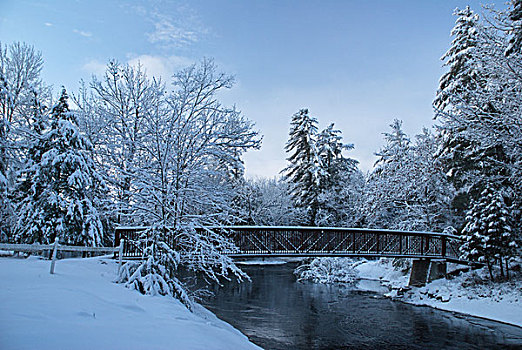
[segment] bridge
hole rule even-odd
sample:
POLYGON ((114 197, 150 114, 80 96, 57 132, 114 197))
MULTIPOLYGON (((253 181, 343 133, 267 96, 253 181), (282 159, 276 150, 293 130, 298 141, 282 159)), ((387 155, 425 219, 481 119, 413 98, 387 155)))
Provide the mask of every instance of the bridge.
MULTIPOLYGON (((234 258, 259 257, 384 257, 428 259, 443 259, 447 261, 459 263, 468 263, 459 258, 459 247, 462 241, 460 237, 453 235, 441 233, 357 228, 294 227, 245 226, 215 226, 206 228, 229 238, 236 246, 235 250, 222 252, 234 258)), ((124 258, 141 258, 141 250, 131 241, 137 241, 140 234, 147 227, 118 227, 116 231, 116 245, 122 237, 128 241, 124 246, 124 258)))
MULTIPOLYGON (((235 244, 236 249, 222 252, 232 258, 299 257, 357 257, 376 258, 381 257, 414 259, 410 280, 410 285, 421 284, 430 279, 438 278, 446 273, 446 262, 465 264, 470 262, 460 259, 459 248, 463 240, 458 236, 441 233, 375 229, 351 228, 247 226, 246 226, 216 226, 196 229, 200 230, 211 230, 228 238, 235 244)), ((141 248, 132 242, 139 240, 140 232, 148 229, 144 227, 118 227, 115 234, 116 244, 120 244, 120 239, 125 239, 123 254, 124 258, 138 259, 142 257, 141 248)), ((170 243, 175 246, 175 241, 170 243)))

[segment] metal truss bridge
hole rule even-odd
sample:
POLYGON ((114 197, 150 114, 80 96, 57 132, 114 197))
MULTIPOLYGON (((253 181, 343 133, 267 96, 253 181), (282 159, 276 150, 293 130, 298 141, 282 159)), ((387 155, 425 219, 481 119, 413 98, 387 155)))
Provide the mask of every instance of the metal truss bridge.
MULTIPOLYGON (((301 227, 239 226, 205 227, 232 240, 236 247, 235 250, 227 251, 223 253, 235 258, 262 257, 386 257, 428 259, 441 259, 452 262, 461 263, 468 263, 459 258, 459 248, 462 242, 460 237, 453 235, 441 233, 392 230, 351 228, 301 227)), ((122 238, 126 239, 123 256, 127 258, 141 258, 141 251, 131 242, 138 239, 140 232, 145 230, 145 227, 121 227, 116 229, 116 245, 122 238)))

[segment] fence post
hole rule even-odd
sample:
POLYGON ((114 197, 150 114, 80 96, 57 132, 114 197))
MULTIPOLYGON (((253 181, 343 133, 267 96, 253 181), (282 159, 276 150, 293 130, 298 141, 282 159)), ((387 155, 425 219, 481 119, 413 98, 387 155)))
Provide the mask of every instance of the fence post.
POLYGON ((122 259, 123 253, 124 239, 121 239, 120 241, 118 257, 119 259, 118 274, 120 274, 120 272, 122 265, 122 259))
POLYGON ((58 238, 59 237, 56 237, 55 240, 54 245, 53 243, 52 260, 50 270, 50 274, 54 274, 54 270, 55 264, 57 257, 58 238))

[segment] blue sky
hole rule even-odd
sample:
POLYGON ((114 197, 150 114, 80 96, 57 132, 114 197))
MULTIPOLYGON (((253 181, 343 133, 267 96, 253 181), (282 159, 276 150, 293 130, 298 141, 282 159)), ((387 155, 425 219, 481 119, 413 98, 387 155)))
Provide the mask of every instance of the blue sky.
MULTIPOLYGON (((442 70, 440 58, 450 45, 450 31, 456 19, 451 15, 455 8, 469 5, 480 14, 482 1, 416 0, 374 1, 138 1, 0 0, 0 39, 4 45, 15 41, 26 41, 42 52, 45 62, 43 78, 57 89, 63 84, 74 93, 81 78, 89 82, 91 74, 100 74, 109 59, 135 64, 139 59, 150 73, 168 79, 172 72, 204 57, 213 57, 222 70, 236 76, 236 85, 220 97, 228 105, 234 104, 253 121, 264 136, 262 150, 248 153, 245 158, 248 176, 276 176, 285 165, 284 145, 287 139, 290 118, 298 109, 306 107, 319 119, 321 128, 333 121, 342 132, 346 143, 355 143, 355 150, 347 154, 359 160, 363 170, 370 170, 375 159, 374 154, 382 145, 382 134, 394 118, 403 119, 405 131, 412 136, 433 123, 432 102, 442 70)), ((497 1, 497 8, 504 1, 497 1)))

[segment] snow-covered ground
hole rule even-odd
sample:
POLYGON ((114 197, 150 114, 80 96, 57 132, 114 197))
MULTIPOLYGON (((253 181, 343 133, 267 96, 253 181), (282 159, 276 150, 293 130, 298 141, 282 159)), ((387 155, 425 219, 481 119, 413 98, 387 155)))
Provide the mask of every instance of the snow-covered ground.
POLYGON ((384 259, 368 261, 364 260, 354 260, 346 258, 323 258, 314 260, 309 266, 298 271, 298 276, 317 282, 327 283, 336 282, 354 283, 366 280, 377 280, 388 289, 387 296, 418 305, 425 305, 444 310, 457 312, 504 322, 522 327, 522 285, 520 277, 505 283, 497 283, 489 282, 487 278, 488 271, 484 269, 463 273, 451 279, 439 279, 419 288, 407 288, 409 277, 407 266, 393 266, 393 259, 384 259))
POLYGON ((181 303, 172 298, 145 296, 113 282, 117 269, 117 263, 107 258, 73 259, 58 260, 54 275, 49 274, 50 261, 34 257, 23 259, 0 257, 0 349, 207 349, 260 349, 237 330, 220 320, 201 306, 197 306, 194 313, 189 312, 181 303))

